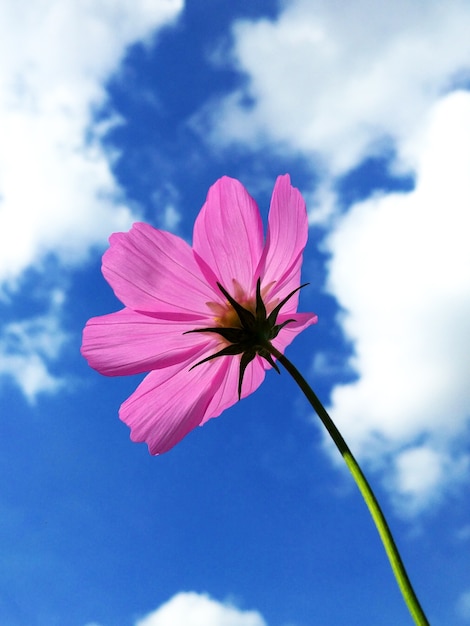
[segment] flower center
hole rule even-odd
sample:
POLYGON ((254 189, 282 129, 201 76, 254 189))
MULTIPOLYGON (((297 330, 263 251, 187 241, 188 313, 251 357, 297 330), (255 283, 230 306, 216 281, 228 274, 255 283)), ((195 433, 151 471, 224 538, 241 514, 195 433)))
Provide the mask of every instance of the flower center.
POLYGON ((221 315, 214 318, 215 324, 218 326, 228 328, 241 328, 241 323, 238 316, 236 312, 231 305, 227 303, 226 309, 221 315))
MULTIPOLYGON (((259 284, 259 294, 247 297, 244 289, 236 279, 232 279, 233 285, 234 296, 226 299, 225 303, 221 304, 217 302, 208 302, 207 305, 211 310, 214 316, 214 321, 215 325, 223 328, 243 328, 243 323, 237 311, 240 307, 248 311, 254 316, 256 316, 258 298, 263 301, 266 295, 273 284, 272 282, 266 285, 262 289, 259 284)), ((269 304, 273 308, 278 302, 277 298, 269 304)))
MULTIPOLYGON (((207 304, 214 316, 214 325, 223 328, 242 328, 242 324, 239 316, 237 312, 229 301, 227 301, 223 304, 212 302, 208 302, 207 304)), ((238 302, 244 306, 244 308, 254 314, 256 310, 255 302, 242 299, 238 302)))
POLYGON ((240 399, 243 376, 247 366, 257 355, 265 359, 274 369, 279 370, 271 355, 272 347, 271 340, 275 339, 284 326, 294 321, 293 319, 286 320, 280 324, 276 323, 279 312, 285 304, 303 285, 295 289, 279 303, 275 307, 268 315, 262 296, 260 279, 258 279, 256 287, 256 298, 254 302, 243 297, 243 292, 238 290, 238 299, 233 298, 220 283, 216 283, 227 301, 224 305, 212 302, 207 304, 214 314, 215 326, 187 331, 187 333, 215 333, 221 336, 227 343, 225 347, 195 364, 191 369, 206 362, 219 357, 240 355, 240 369, 238 389, 238 394, 240 399))

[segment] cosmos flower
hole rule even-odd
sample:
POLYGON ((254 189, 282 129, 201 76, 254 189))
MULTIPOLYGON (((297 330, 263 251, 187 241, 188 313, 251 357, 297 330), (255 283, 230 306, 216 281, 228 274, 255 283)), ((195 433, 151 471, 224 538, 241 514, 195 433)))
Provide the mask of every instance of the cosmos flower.
POLYGON ((226 177, 219 179, 210 189, 206 201, 195 222, 192 247, 179 237, 144 223, 135 223, 128 233, 115 233, 110 238, 110 247, 103 256, 102 273, 125 308, 117 312, 90 319, 84 329, 82 353, 92 368, 109 377, 149 372, 136 390, 121 406, 119 416, 131 429, 132 441, 147 443, 151 455, 166 452, 197 426, 203 424, 257 389, 264 379, 266 370, 278 366, 269 351, 270 344, 282 352, 303 329, 317 321, 316 315, 297 312, 302 254, 306 244, 308 227, 305 204, 298 190, 291 186, 289 175, 277 178, 272 196, 265 244, 262 223, 257 205, 239 181, 226 177))

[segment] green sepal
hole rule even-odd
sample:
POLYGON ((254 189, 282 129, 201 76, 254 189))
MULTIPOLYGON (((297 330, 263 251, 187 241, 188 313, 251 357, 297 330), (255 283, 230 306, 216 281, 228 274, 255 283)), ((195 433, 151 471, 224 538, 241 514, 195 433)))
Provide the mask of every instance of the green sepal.
POLYGON ((252 312, 245 308, 236 301, 224 288, 221 284, 217 282, 217 284, 220 290, 227 299, 232 306, 236 312, 239 318, 241 324, 243 328, 250 330, 254 329, 256 324, 256 319, 252 312))
POLYGON ((310 283, 306 283, 301 285, 295 289, 287 296, 280 302, 278 304, 271 312, 267 319, 268 324, 272 327, 274 327, 277 317, 281 309, 294 294, 301 289, 310 283))
POLYGON ((240 361, 240 366, 238 386, 238 398, 240 401, 241 397, 242 384, 243 380, 245 371, 249 363, 255 358, 256 354, 256 350, 251 350, 243 352, 240 361))
POLYGON ((294 294, 309 283, 304 284, 295 289, 289 294, 267 315, 266 307, 261 295, 261 281, 258 277, 256 285, 256 303, 255 314, 250 310, 244 307, 233 298, 221 284, 217 282, 218 287, 236 313, 239 319, 240 327, 212 327, 192 329, 183 334, 208 332, 218 334, 230 344, 217 352, 199 361, 189 369, 191 370, 201 364, 222 356, 230 356, 241 355, 238 385, 238 398, 241 399, 242 384, 247 366, 258 355, 267 361, 271 367, 280 373, 279 368, 272 356, 271 350, 275 350, 270 341, 278 336, 279 332, 288 324, 296 320, 289 319, 280 324, 276 324, 277 317, 281 309, 294 294))
POLYGON ((271 354, 267 348, 263 348, 258 351, 259 356, 263 358, 275 369, 278 374, 280 374, 280 370, 278 366, 274 360, 273 359, 271 354))
POLYGON ((240 328, 214 327, 209 327, 207 328, 195 329, 188 331, 182 334, 197 333, 197 332, 201 333, 210 332, 218 334, 228 341, 234 344, 237 343, 241 343, 246 337, 246 332, 244 329, 240 328))
POLYGON ((257 321, 266 321, 266 308, 261 296, 260 278, 258 278, 256 288, 256 317, 257 321))
POLYGON ((277 337, 281 329, 290 323, 295 322, 295 320, 293 319, 289 319, 279 325, 275 325, 272 329, 271 339, 273 339, 277 337))
POLYGON ((235 344, 230 344, 232 345, 227 346, 219 351, 201 360, 192 366, 189 371, 202 364, 209 361, 221 356, 229 355, 234 356, 243 353, 243 348, 235 344))

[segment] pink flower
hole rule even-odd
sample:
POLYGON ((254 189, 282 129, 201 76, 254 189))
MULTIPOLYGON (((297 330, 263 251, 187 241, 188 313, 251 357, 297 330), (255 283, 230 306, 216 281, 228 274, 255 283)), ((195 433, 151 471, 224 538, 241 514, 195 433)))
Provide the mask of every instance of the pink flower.
POLYGON ((318 320, 314 314, 297 313, 302 255, 306 243, 308 227, 305 204, 298 190, 291 186, 289 175, 277 178, 271 202, 266 243, 263 243, 263 228, 257 205, 239 181, 224 176, 210 188, 206 201, 195 222, 192 248, 181 238, 143 223, 136 223, 128 233, 114 233, 110 239, 110 247, 103 256, 102 273, 126 308, 117 312, 90 319, 84 329, 82 351, 90 366, 107 376, 127 375, 150 372, 120 408, 120 417, 131 429, 131 440, 138 442, 146 441, 151 455, 166 452, 192 430, 256 390, 264 379, 266 369, 277 367, 268 350, 270 343, 282 352, 301 331, 318 320))

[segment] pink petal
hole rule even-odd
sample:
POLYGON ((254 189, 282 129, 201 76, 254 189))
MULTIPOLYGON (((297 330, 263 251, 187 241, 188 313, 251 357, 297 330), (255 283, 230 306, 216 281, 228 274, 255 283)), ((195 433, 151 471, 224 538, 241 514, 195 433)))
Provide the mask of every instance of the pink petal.
POLYGON ((147 375, 134 393, 121 405, 119 416, 131 429, 131 440, 137 442, 146 442, 150 453, 154 455, 168 451, 201 422, 212 395, 211 390, 216 381, 204 375, 199 366, 189 372, 190 363, 185 363, 154 371, 147 375))
POLYGON ((103 273, 118 298, 128 307, 132 309, 160 314, 170 314, 179 319, 208 316, 206 302, 214 300, 214 294, 200 270, 189 245, 182 239, 170 233, 156 229, 147 224, 137 222, 128 233, 114 233, 110 239, 110 247, 103 256, 103 273))
MULTIPOLYGON (((138 442, 146 442, 151 454, 159 454, 168 451, 195 427, 220 414, 223 410, 237 401, 238 375, 235 382, 234 373, 238 364, 238 357, 225 356, 200 365, 190 370, 194 362, 190 360, 163 369, 152 371, 142 382, 134 393, 121 406, 120 417, 131 429, 131 440, 138 442)), ((262 376, 258 373, 249 375, 247 389, 253 389, 262 381, 262 376)))
MULTIPOLYGON (((213 417, 217 417, 226 409, 234 404, 238 401, 238 388, 240 365, 240 356, 230 357, 225 359, 225 365, 224 376, 208 407, 206 415, 202 423, 204 423, 213 417)), ((247 367, 244 374, 242 385, 242 391, 241 395, 242 399, 254 392, 263 382, 265 375, 265 371, 260 358, 256 357, 247 367)))
MULTIPOLYGON (((268 301, 275 298, 281 300, 300 284, 300 269, 302 258, 302 254, 306 244, 308 235, 308 223, 305 203, 299 191, 291 185, 289 175, 278 176, 273 192, 268 220, 267 239, 262 261, 264 267, 263 278, 263 286, 273 284, 266 296, 268 301)), ((295 310, 297 306, 298 296, 294 296, 286 307, 286 311, 295 310)))
POLYGON ((318 315, 310 313, 297 313, 295 314, 280 314, 277 319, 277 323, 281 324, 288 319, 294 319, 295 321, 288 324, 281 330, 277 338, 272 340, 272 344, 284 354, 285 349, 296 337, 299 334, 309 326, 318 322, 318 315))
MULTIPOLYGON (((121 405, 120 418, 131 427, 131 440, 146 442, 152 455, 166 452, 197 426, 218 415, 238 400, 240 356, 224 356, 193 367, 196 363, 220 350, 224 343, 217 335, 184 332, 215 325, 212 302, 225 300, 216 285, 217 280, 236 298, 253 297, 257 277, 262 277, 263 296, 270 309, 299 285, 302 254, 307 238, 307 221, 305 205, 298 191, 292 187, 288 176, 278 177, 272 196, 267 243, 264 249, 261 219, 255 202, 238 181, 224 176, 209 191, 207 199, 195 223, 193 250, 180 238, 142 223, 136 223, 128 233, 116 233, 110 239, 110 248, 103 257, 103 274, 126 307, 119 312, 91 319, 84 330, 82 352, 92 367, 107 375, 133 374, 152 370, 133 394, 121 405)), ((304 329, 318 320, 314 314, 295 314, 298 299, 297 293, 283 308, 277 319, 278 325, 289 319, 295 320, 283 328, 273 343, 281 352, 304 329)), ((246 397, 261 385, 269 365, 258 355, 246 368, 241 397, 246 397)))
MULTIPOLYGON (((212 282, 214 274, 218 280, 229 292, 234 293, 234 280, 247 291, 252 293, 257 279, 255 273, 261 257, 263 245, 263 230, 261 218, 256 204, 240 182, 228 177, 222 177, 209 190, 206 202, 199 213, 194 226, 193 247, 196 254, 211 268, 213 275, 206 275, 212 282)), ((201 268, 205 271, 204 263, 201 268)))
POLYGON ((193 358, 196 363, 199 355, 210 347, 215 353, 219 347, 216 337, 206 334, 193 333, 183 334, 192 328, 187 322, 160 320, 148 315, 140 314, 126 308, 118 312, 90 319, 83 332, 82 354, 91 366, 102 374, 110 376, 131 375, 165 367, 193 358))

